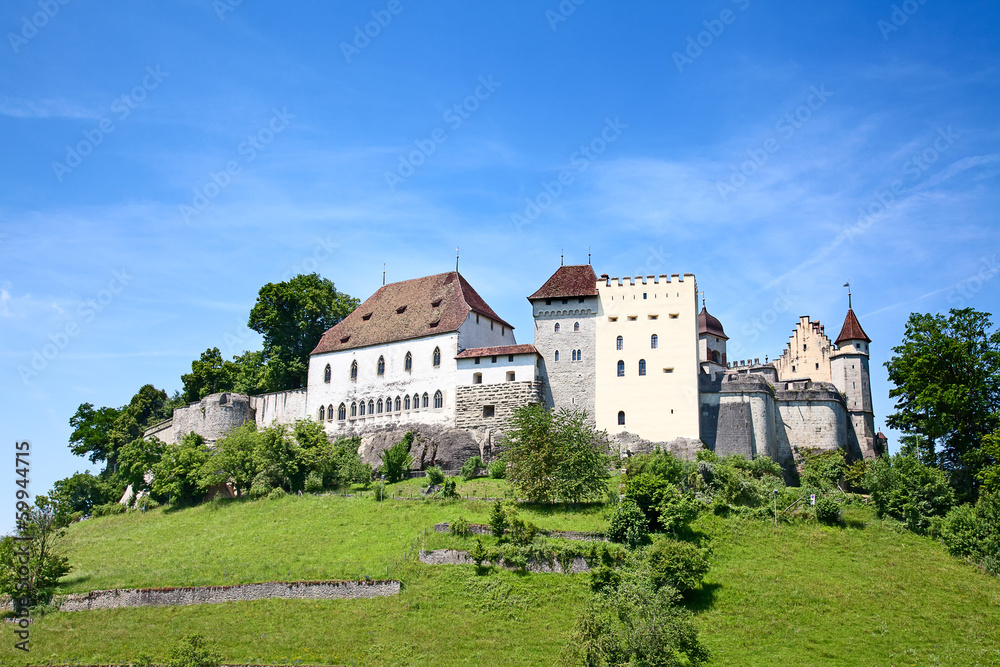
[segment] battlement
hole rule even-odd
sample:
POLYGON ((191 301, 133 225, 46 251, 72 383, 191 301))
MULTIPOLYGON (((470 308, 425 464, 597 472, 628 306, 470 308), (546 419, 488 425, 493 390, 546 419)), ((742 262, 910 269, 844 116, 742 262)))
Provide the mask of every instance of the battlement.
POLYGON ((598 283, 599 288, 603 282, 605 287, 610 287, 614 286, 621 287, 633 287, 637 285, 661 284, 661 278, 663 284, 670 284, 674 282, 684 283, 687 277, 694 278, 694 274, 690 273, 666 275, 665 274, 642 276, 611 277, 607 274, 602 274, 598 283))

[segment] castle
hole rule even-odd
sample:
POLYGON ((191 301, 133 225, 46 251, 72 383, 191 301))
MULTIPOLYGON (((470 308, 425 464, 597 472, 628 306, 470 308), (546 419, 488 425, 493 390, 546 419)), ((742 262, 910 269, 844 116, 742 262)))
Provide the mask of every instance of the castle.
POLYGON ((606 430, 625 450, 638 451, 655 443, 685 456, 703 445, 721 454, 766 455, 789 467, 802 450, 844 449, 853 458, 871 458, 883 444, 874 429, 869 373, 869 341, 850 305, 838 338, 831 343, 820 323, 802 316, 781 356, 771 363, 727 360, 725 328, 703 306, 699 312, 697 282, 692 274, 618 278, 596 275, 591 265, 560 266, 529 299, 534 323, 533 344, 517 344, 512 326, 495 313, 458 271, 387 284, 321 337, 310 357, 306 388, 249 397, 234 393, 215 394, 173 413, 173 418, 146 432, 173 443, 192 430, 212 441, 249 419, 262 426, 311 419, 323 424, 330 437, 360 435, 369 451, 389 443, 401 431, 464 433, 468 451, 489 455, 496 434, 501 432, 516 407, 527 404, 584 411, 595 428, 606 430))

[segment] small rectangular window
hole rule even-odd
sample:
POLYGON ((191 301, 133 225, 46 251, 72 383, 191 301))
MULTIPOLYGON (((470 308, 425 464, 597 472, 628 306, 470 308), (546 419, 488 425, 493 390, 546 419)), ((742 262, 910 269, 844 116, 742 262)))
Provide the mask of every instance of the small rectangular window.
POLYGON ((648 318, 650 320, 656 320, 658 319, 658 315, 649 315, 648 318))
POLYGON ((515 381, 515 373, 514 371, 510 371, 506 373, 506 381, 511 382, 515 381))
POLYGON ((481 361, 479 357, 476 357, 474 360, 474 364, 477 365, 478 365, 482 362, 481 361))
POLYGON ((495 355, 494 354, 491 358, 491 363, 496 363, 497 361, 497 356, 495 355))
POLYGON ((616 317, 609 317, 608 320, 610 322, 617 322, 618 318, 616 317))
POLYGON ((514 362, 514 355, 508 355, 508 362, 514 362))
POLYGON ((664 368, 663 371, 665 373, 673 373, 675 369, 671 368, 664 368))
POLYGON ((647 299, 647 293, 643 293, 643 298, 644 300, 647 299))
POLYGON ((635 321, 637 320, 637 316, 628 316, 628 321, 635 321))
POLYGON ((678 313, 672 313, 669 315, 670 319, 678 319, 679 315, 678 313))
POLYGON ((483 418, 493 418, 495 415, 495 406, 491 405, 484 405, 483 407, 482 414, 483 418))

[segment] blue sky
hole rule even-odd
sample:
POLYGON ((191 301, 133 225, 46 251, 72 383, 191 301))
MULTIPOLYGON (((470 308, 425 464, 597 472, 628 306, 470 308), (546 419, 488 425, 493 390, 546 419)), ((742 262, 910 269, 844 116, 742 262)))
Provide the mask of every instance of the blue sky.
MULTIPOLYGON (((68 453, 69 418, 80 403, 121 406, 146 382, 173 392, 199 352, 217 345, 227 357, 261 344, 244 323, 261 285, 314 269, 362 300, 379 287, 383 262, 390 281, 450 270, 460 245, 462 272, 524 342, 531 342, 530 295, 560 263, 585 263, 589 249, 598 274, 693 273, 730 336, 730 359, 779 355, 800 314, 819 318, 835 336, 845 315, 845 281, 853 284, 855 309, 872 342, 876 424, 891 410, 884 363, 912 311, 937 312, 964 305, 998 312, 1000 129, 998 107, 1000 6, 987 2, 868 2, 773 4, 750 0, 691 3, 637 2, 292 2, 185 0, 168 3, 135 2, 114 10, 78 0, 9 0, 0 10, 0 182, 0 442, 32 441, 32 492, 40 493, 88 463, 68 453)), ((3 474, 1 507, 13 505, 12 474, 3 474)))

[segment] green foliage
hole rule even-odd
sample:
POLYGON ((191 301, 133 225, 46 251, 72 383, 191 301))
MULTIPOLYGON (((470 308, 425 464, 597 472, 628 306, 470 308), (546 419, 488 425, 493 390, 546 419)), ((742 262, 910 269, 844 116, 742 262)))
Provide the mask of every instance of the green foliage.
POLYGON ((1000 426, 1000 331, 989 332, 992 326, 989 314, 966 308, 950 310, 948 316, 913 313, 908 320, 902 343, 892 349, 895 354, 886 364, 889 379, 895 386, 890 392, 890 397, 896 399, 895 412, 887 417, 887 424, 915 437, 910 441, 918 458, 924 463, 941 467, 949 473, 949 479, 961 499, 973 499, 979 480, 977 476, 983 469, 1000 462, 980 449, 984 438, 1000 426))
POLYGON ((904 522, 909 529, 923 534, 931 527, 931 518, 945 516, 954 503, 954 494, 942 470, 922 463, 913 456, 898 454, 891 458, 881 457, 869 463, 864 485, 871 491, 878 518, 887 516, 904 522))
POLYGON ((656 591, 648 584, 635 579, 614 588, 608 587, 602 593, 595 595, 577 623, 570 649, 574 662, 596 667, 612 667, 621 665, 677 667, 694 667, 704 664, 709 658, 709 652, 698 639, 698 633, 690 612, 676 605, 676 593, 666 588, 656 591))
POLYGON ((95 410, 92 403, 84 403, 79 406, 76 412, 69 420, 69 425, 73 430, 70 436, 69 441, 71 452, 77 456, 86 456, 93 463, 105 461, 114 455, 114 449, 111 442, 111 431, 120 414, 120 409, 105 407, 95 410))
POLYGON ((203 475, 203 468, 210 455, 201 435, 193 432, 186 434, 180 444, 167 446, 160 460, 153 467, 152 495, 167 499, 172 503, 181 503, 193 501, 207 489, 203 475))
POLYGON ((481 537, 477 536, 476 543, 469 553, 470 557, 475 564, 477 572, 483 572, 483 563, 487 560, 489 555, 487 550, 483 545, 481 537))
POLYGON ((125 506, 117 502, 109 502, 104 504, 93 506, 91 515, 94 517, 111 516, 126 513, 127 509, 125 506))
POLYGON ((803 470, 800 476, 802 486, 814 488, 826 491, 838 488, 839 484, 845 473, 847 466, 843 451, 840 448, 823 452, 809 451, 804 452, 804 459, 803 470))
POLYGON ((496 459, 489 464, 488 469, 489 477, 493 479, 504 479, 506 476, 507 465, 505 461, 501 459, 496 459))
POLYGON ((962 505, 951 510, 946 517, 942 529, 942 540, 951 554, 966 558, 996 576, 1000 576, 1000 492, 983 492, 975 505, 962 505))
POLYGON ((844 480, 849 490, 858 493, 867 493, 868 489, 864 485, 869 463, 868 459, 860 459, 846 466, 844 473, 844 480))
POLYGON ((148 439, 139 437, 124 445, 118 452, 118 477, 124 485, 131 485, 134 493, 138 494, 143 491, 150 491, 152 483, 147 483, 146 478, 147 473, 152 470, 154 465, 159 462, 167 448, 166 443, 154 436, 148 439))
POLYGON ((480 471, 484 466, 482 459, 478 456, 474 456, 469 458, 468 458, 461 468, 460 473, 464 481, 469 481, 477 477, 480 471))
POLYGON ((255 447, 253 455, 253 467, 257 471, 252 484, 257 485, 259 477, 269 488, 281 487, 288 491, 300 490, 295 487, 296 481, 305 478, 302 466, 301 448, 295 440, 289 437, 285 427, 277 424, 258 431, 255 440, 255 447))
POLYGON ((841 509, 837 502, 830 498, 826 497, 822 497, 817 500, 815 507, 815 512, 817 520, 821 523, 827 525, 838 525, 842 522, 841 509))
POLYGON ((264 356, 267 361, 267 391, 275 391, 304 387, 307 379, 309 354, 326 331, 339 322, 358 306, 359 301, 336 290, 333 282, 314 273, 306 275, 298 275, 285 282, 265 284, 260 290, 257 301, 249 316, 248 327, 264 337, 264 356))
POLYGON ((144 494, 135 500, 135 509, 143 512, 154 509, 160 506, 160 504, 147 494, 144 494))
POLYGON ((544 502, 559 499, 575 502, 603 496, 610 463, 610 444, 605 432, 598 432, 585 424, 585 412, 549 411, 538 405, 528 405, 516 409, 502 444, 508 464, 507 476, 513 489, 531 502, 544 502))
POLYGON ((183 637, 177 646, 172 649, 165 667, 219 667, 222 662, 222 657, 208 646, 203 637, 197 634, 191 634, 183 637))
POLYGON ((267 496, 274 487, 265 473, 258 473, 254 478, 248 495, 253 501, 267 496))
POLYGON ((610 589, 616 588, 620 585, 621 577, 615 568, 602 564, 592 567, 589 575, 591 591, 598 593, 610 589))
POLYGON ((406 478, 413 461, 410 452, 414 436, 412 432, 407 432, 402 440, 379 454, 382 463, 379 470, 388 483, 394 483, 406 478))
POLYGON ((311 493, 318 493, 323 491, 324 487, 322 474, 317 471, 312 471, 307 475, 304 488, 305 491, 311 493))
POLYGON ((450 534, 461 537, 467 537, 470 533, 468 520, 463 517, 459 517, 458 519, 451 522, 449 526, 449 530, 450 534))
POLYGON ((489 523, 492 535, 498 539, 503 538, 506 532, 507 526, 507 513, 502 500, 498 499, 494 501, 491 510, 489 523))
POLYGON ((218 347, 206 349, 197 360, 191 363, 191 373, 181 375, 184 399, 189 403, 196 402, 208 395, 233 389, 233 374, 232 369, 233 363, 224 361, 218 347))
POLYGON ((203 468, 204 482, 206 486, 222 485, 228 482, 232 484, 238 497, 247 494, 258 470, 254 455, 258 442, 257 430, 254 421, 249 421, 239 427, 230 431, 227 435, 217 441, 209 459, 203 468))
POLYGON ((616 507, 609 523, 607 534, 608 539, 617 543, 623 543, 634 549, 647 540, 648 530, 648 521, 641 509, 634 501, 624 501, 616 507))
POLYGON ((690 543, 666 539, 662 539, 655 542, 649 549, 647 555, 650 567, 650 578, 657 589, 667 586, 681 592, 699 588, 709 568, 706 552, 690 543))
POLYGON ((696 463, 679 459, 670 453, 658 448, 651 453, 632 456, 627 459, 626 466, 626 476, 632 478, 642 474, 648 474, 675 485, 680 484, 697 468, 696 463))
POLYGON ((82 473, 78 472, 70 477, 55 482, 49 497, 56 505, 57 514, 70 514, 77 512, 84 516, 90 515, 94 506, 103 504, 118 499, 114 497, 116 490, 109 481, 92 475, 88 472, 82 473))
POLYGON ((650 473, 644 472, 632 477, 628 477, 625 484, 625 499, 633 502, 641 509, 647 520, 647 530, 651 528, 655 530, 659 528, 659 505, 663 502, 666 492, 672 485, 668 480, 656 476, 650 473))
POLYGON ((443 483, 446 477, 444 471, 438 466, 433 466, 426 470, 428 485, 439 485, 443 483))
POLYGON ((61 541, 66 532, 61 527, 65 522, 65 518, 58 515, 56 505, 45 495, 35 497, 34 507, 25 503, 18 507, 18 521, 15 536, 4 536, 0 541, 0 595, 10 596, 14 602, 16 612, 48 603, 58 584, 59 578, 71 571, 68 558, 61 554, 61 541))
POLYGON ((658 522, 664 531, 677 535, 687 530, 689 525, 699 514, 704 505, 689 493, 684 493, 674 485, 670 485, 665 489, 657 509, 658 513, 658 522))
POLYGON ((267 494, 267 498, 270 500, 279 500, 287 496, 289 494, 281 487, 276 487, 267 494))
POLYGON ((1000 494, 1000 428, 989 435, 984 436, 976 458, 979 469, 975 476, 980 483, 983 491, 1000 494))

